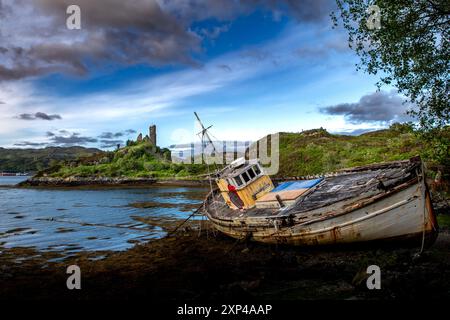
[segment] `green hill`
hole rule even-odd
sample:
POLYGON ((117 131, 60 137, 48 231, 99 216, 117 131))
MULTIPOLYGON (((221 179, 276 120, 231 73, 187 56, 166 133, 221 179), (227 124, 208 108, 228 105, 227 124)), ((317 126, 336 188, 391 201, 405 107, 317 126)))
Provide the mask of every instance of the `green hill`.
POLYGON ((113 152, 106 152, 74 161, 67 161, 59 163, 45 170, 40 171, 35 177, 59 177, 63 178, 74 177, 116 177, 139 178, 163 178, 172 177, 179 178, 195 176, 206 172, 205 166, 199 165, 187 165, 172 163, 171 158, 171 153, 169 149, 162 149, 151 144, 148 142, 144 141, 142 142, 134 142, 127 146, 113 152))
MULTIPOLYGON (((416 155, 421 155, 426 162, 430 171, 442 171, 444 178, 448 179, 450 164, 448 150, 450 143, 445 143, 439 147, 432 143, 426 141, 413 131, 412 126, 396 124, 389 129, 372 132, 357 136, 337 135, 331 134, 323 129, 310 130, 299 133, 280 133, 280 168, 277 177, 301 176, 331 172, 338 169, 380 162, 407 159, 416 155)), ((112 152, 104 152, 76 160, 64 161, 38 173, 37 177, 45 176, 62 178, 75 177, 116 177, 139 178, 191 178, 208 174, 207 165, 178 164, 171 161, 171 153, 169 149, 162 149, 144 141, 139 143, 133 142, 128 146, 112 152)), ((440 133, 445 139, 440 141, 450 141, 450 132, 448 128, 440 133)))
POLYGON ((26 149, 10 149, 0 148, 0 171, 11 172, 36 172, 52 165, 56 162, 64 160, 74 160, 82 157, 91 156, 98 153, 102 153, 101 150, 93 148, 87 148, 76 146, 71 147, 48 147, 40 149, 34 149, 30 148, 26 149))
POLYGON ((449 147, 450 143, 450 128, 445 129, 440 133, 443 137, 444 144, 438 146, 434 143, 426 141, 413 131, 409 125, 395 124, 389 129, 370 132, 357 136, 337 135, 331 134, 323 129, 310 130, 299 133, 280 133, 280 164, 279 177, 300 176, 332 172, 338 169, 381 162, 407 159, 416 155, 421 155, 430 170, 442 170, 448 177, 450 165, 449 147))

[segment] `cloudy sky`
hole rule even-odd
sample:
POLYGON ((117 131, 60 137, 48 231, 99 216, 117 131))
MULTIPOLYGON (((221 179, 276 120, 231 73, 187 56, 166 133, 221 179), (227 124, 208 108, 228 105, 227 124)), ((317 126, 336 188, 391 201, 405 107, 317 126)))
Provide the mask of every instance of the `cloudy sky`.
POLYGON ((159 146, 194 141, 196 131, 193 112, 197 111, 206 125, 213 125, 213 134, 219 140, 255 140, 267 134, 282 131, 296 132, 321 126, 332 132, 354 132, 383 127, 394 121, 406 120, 404 113, 406 107, 395 91, 387 87, 376 93, 377 78, 355 71, 356 55, 348 48, 346 33, 339 28, 333 29, 329 15, 334 8, 333 0, 139 0, 0 0, 0 136, 0 147, 41 147, 49 145, 80 145, 108 148, 148 130, 148 124, 157 124, 159 146), (71 30, 66 27, 67 6, 77 4, 81 10, 81 30, 71 30))

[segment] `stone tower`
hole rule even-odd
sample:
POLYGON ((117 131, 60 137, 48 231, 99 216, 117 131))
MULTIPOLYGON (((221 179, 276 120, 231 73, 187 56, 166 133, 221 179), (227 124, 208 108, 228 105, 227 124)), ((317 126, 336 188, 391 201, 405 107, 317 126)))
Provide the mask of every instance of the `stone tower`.
POLYGON ((156 125, 151 125, 149 128, 149 133, 150 143, 155 146, 157 146, 156 133, 156 125))

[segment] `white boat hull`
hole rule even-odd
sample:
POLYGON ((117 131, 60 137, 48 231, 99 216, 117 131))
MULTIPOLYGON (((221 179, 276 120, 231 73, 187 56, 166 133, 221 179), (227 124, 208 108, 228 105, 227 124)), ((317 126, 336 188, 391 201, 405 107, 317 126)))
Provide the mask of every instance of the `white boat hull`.
MULTIPOLYGON (((240 219, 219 219, 207 213, 208 217, 218 230, 232 237, 240 239, 248 238, 252 240, 267 243, 271 243, 299 245, 323 245, 407 238, 419 238, 428 239, 437 233, 438 228, 431 204, 429 193, 422 179, 371 203, 344 213, 333 214, 333 208, 328 207, 314 210, 318 212, 326 210, 331 214, 322 215, 319 219, 299 222, 299 217, 294 218, 293 226, 281 226, 280 220, 276 218, 266 218, 248 217, 240 219)), ((346 204, 337 203, 332 207, 341 208, 346 204)), ((311 211, 310 215, 314 216, 315 212, 311 211)))

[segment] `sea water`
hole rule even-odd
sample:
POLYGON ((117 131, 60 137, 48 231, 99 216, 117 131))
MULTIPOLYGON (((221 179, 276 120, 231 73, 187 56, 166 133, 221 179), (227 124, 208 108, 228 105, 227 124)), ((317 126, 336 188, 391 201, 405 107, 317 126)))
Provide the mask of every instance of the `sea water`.
POLYGON ((195 207, 201 203, 208 190, 204 188, 184 187, 113 188, 56 188, 52 189, 34 188, 16 188, 11 186, 20 181, 25 177, 0 177, 0 248, 29 247, 43 251, 56 251, 68 254, 81 251, 126 250, 136 244, 165 236, 167 230, 157 224, 148 223, 148 220, 161 221, 162 225, 175 227, 181 220, 187 218, 195 207))

